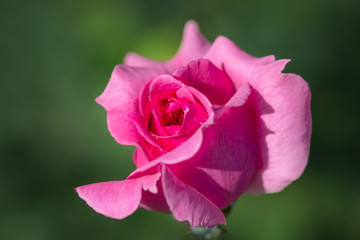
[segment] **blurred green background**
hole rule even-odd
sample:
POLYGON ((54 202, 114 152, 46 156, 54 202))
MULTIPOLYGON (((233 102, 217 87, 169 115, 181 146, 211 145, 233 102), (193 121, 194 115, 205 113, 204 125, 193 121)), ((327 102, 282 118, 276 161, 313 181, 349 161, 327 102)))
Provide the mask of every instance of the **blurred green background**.
POLYGON ((310 160, 304 176, 280 193, 269 195, 244 195, 237 202, 228 220, 228 239, 296 239, 360 239, 360 205, 359 164, 360 84, 359 38, 360 8, 357 0, 338 0, 268 1, 264 0, 202 1, 185 0, 179 1, 154 0, 98 1, 24 1, 13 0, 0 2, 1 89, 0 148, 0 239, 55 239, 191 239, 186 224, 176 222, 171 215, 141 210, 122 221, 113 220, 96 213, 81 200, 73 190, 77 186, 95 182, 124 179, 134 168, 131 159, 133 147, 119 146, 107 131, 105 111, 93 101, 103 90, 115 65, 121 63, 126 52, 132 51, 159 60, 166 60, 174 55, 180 43, 183 26, 188 19, 196 20, 205 36, 212 42, 217 35, 225 35, 250 54, 258 57, 273 54, 278 58, 292 58, 285 71, 301 74, 309 83, 312 91, 313 134, 310 160))

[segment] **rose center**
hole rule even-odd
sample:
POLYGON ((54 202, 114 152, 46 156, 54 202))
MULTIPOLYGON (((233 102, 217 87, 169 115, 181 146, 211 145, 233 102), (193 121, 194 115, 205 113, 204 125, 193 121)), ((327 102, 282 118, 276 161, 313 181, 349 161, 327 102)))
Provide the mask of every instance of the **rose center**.
POLYGON ((164 126, 178 125, 182 125, 184 116, 184 113, 182 109, 180 108, 177 109, 177 110, 163 114, 162 119, 163 117, 163 122, 164 126))
POLYGON ((169 97, 169 98, 162 99, 159 103, 158 108, 161 113, 162 123, 163 126, 172 126, 174 125, 181 126, 183 122, 184 117, 184 113, 181 106, 181 100, 173 97, 169 97))

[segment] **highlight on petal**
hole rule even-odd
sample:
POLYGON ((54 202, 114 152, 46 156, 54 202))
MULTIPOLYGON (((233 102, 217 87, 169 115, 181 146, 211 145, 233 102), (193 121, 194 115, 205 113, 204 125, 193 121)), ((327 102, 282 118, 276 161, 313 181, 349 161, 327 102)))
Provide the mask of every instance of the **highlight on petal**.
POLYGON ((227 224, 224 216, 220 209, 213 203, 210 201, 199 192, 190 186, 182 182, 164 165, 162 172, 162 180, 164 195, 171 212, 178 221, 188 221, 191 226, 196 227, 201 226, 208 227, 212 227, 219 224, 227 224))
POLYGON ((120 181, 115 181, 96 183, 78 187, 75 190, 82 199, 97 212, 111 218, 122 219, 130 215, 138 208, 141 198, 141 194, 142 190, 148 190, 153 193, 157 193, 156 184, 160 177, 160 173, 151 175, 147 175, 139 178, 120 181))
POLYGON ((251 92, 251 90, 248 83, 246 83, 242 85, 231 98, 225 105, 225 107, 235 107, 242 106, 247 101, 249 96, 251 92))
POLYGON ((256 172, 251 186, 248 191, 250 193, 269 193, 281 191, 290 183, 300 177, 304 170, 308 159, 310 146, 311 128, 310 100, 311 96, 309 86, 300 76, 293 74, 281 74, 278 68, 271 71, 263 79, 255 84, 256 92, 254 89, 254 102, 258 117, 258 131, 263 164, 262 168, 256 172))

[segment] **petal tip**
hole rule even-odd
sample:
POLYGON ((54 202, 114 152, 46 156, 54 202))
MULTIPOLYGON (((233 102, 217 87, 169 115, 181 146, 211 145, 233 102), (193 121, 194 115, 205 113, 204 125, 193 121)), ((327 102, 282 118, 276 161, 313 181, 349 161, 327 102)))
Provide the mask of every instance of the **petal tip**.
POLYGON ((185 33, 189 32, 194 31, 198 32, 199 31, 199 27, 196 21, 192 19, 191 19, 187 21, 184 28, 184 33, 185 33))

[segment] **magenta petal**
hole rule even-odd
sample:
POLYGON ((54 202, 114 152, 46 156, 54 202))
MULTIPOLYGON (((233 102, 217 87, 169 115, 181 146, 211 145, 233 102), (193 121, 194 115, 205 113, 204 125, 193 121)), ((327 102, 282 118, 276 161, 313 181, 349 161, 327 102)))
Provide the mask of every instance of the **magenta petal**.
POLYGON ((204 94, 214 104, 224 105, 231 97, 235 91, 234 85, 225 72, 221 70, 214 65, 208 60, 204 59, 201 59, 190 62, 186 67, 179 67, 173 75, 178 79, 186 84, 195 88, 204 94), (221 91, 218 90, 221 89, 221 91))
POLYGON ((224 216, 220 209, 213 203, 210 201, 199 192, 190 186, 180 181, 167 167, 163 166, 162 175, 162 179, 163 189, 166 200, 171 212, 178 221, 188 221, 191 226, 196 227, 201 226, 208 227, 212 227, 219 224, 227 224, 224 216))
POLYGON ((142 189, 155 193, 157 192, 156 183, 160 177, 160 173, 157 174, 144 176, 139 178, 120 181, 115 181, 96 183, 78 187, 75 190, 82 199, 97 212, 111 218, 122 219, 130 215, 138 208, 141 198, 141 193, 142 189))

